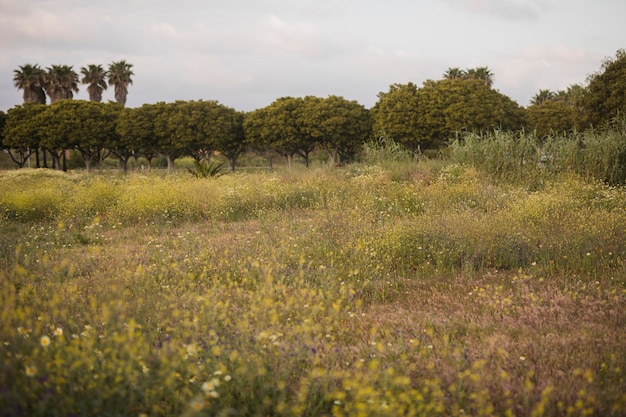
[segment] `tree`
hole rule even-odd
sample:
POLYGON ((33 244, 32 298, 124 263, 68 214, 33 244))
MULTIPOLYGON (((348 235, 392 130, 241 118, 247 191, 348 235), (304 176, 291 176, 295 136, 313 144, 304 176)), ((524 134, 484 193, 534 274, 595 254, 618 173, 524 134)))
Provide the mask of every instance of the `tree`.
POLYGON ((109 144, 112 153, 118 157, 121 169, 126 173, 127 167, 127 162, 131 156, 137 158, 141 155, 147 159, 150 167, 152 166, 152 159, 157 155, 154 128, 154 120, 156 117, 156 105, 150 104, 145 104, 137 108, 124 108, 120 114, 117 123, 116 131, 118 135, 116 138, 116 142, 109 144))
POLYGON ((425 141, 420 134, 420 98, 418 94, 418 88, 416 84, 410 82, 406 84, 395 84, 391 85, 388 92, 382 92, 378 94, 378 100, 371 111, 373 123, 373 128, 376 133, 384 131, 386 135, 407 148, 415 150, 421 147, 431 147, 432 143, 425 141))
POLYGON ((465 79, 467 72, 457 67, 451 67, 443 74, 443 78, 448 80, 459 79, 465 79))
POLYGON ((467 80, 482 80, 487 86, 491 87, 493 84, 493 72, 487 67, 482 67, 472 68, 464 70, 457 67, 452 67, 445 71, 443 75, 443 79, 448 80, 454 80, 458 79, 467 80))
POLYGON ((622 49, 617 51, 615 58, 606 58, 599 71, 591 75, 588 79, 588 86, 582 98, 582 105, 585 117, 585 124, 588 126, 598 126, 608 122, 619 115, 623 116, 626 112, 626 50, 622 49))
POLYGON ((309 136, 313 138, 328 153, 330 166, 334 166, 340 159, 344 162, 352 160, 361 145, 369 139, 372 133, 372 124, 370 115, 367 109, 355 101, 350 101, 338 96, 330 96, 326 98, 305 97, 305 106, 303 114, 304 128, 309 136))
POLYGON ((23 90, 23 103, 35 103, 46 104, 46 95, 44 89, 45 75, 45 71, 37 65, 25 64, 14 71, 13 83, 16 88, 23 90))
POLYGON ((126 102, 128 91, 128 86, 133 84, 132 76, 135 76, 131 69, 133 65, 128 63, 124 60, 113 62, 109 65, 108 72, 108 81, 110 85, 114 85, 115 97, 116 101, 124 106, 126 102))
POLYGON ((244 114, 234 109, 221 104, 217 102, 202 102, 207 106, 206 117, 206 123, 204 131, 209 141, 215 149, 223 154, 229 160, 229 169, 235 172, 236 160, 245 149, 245 137, 243 127, 244 114))
POLYGON ((155 105, 154 130, 154 134, 156 141, 156 150, 167 158, 168 172, 173 172, 174 168, 174 161, 185 154, 190 154, 190 150, 195 148, 198 143, 198 124, 201 119, 198 115, 190 112, 190 103, 183 101, 178 101, 171 103, 160 102, 155 105))
POLYGON ((414 133, 425 147, 437 147, 449 140, 459 131, 482 131, 496 129, 507 129, 516 130, 524 126, 524 116, 523 109, 516 103, 508 97, 493 89, 481 79, 445 79, 437 81, 427 80, 420 89, 415 92, 415 100, 420 106, 415 110, 416 116, 414 133))
POLYGON ((78 86, 79 79, 78 74, 74 71, 72 66, 64 65, 53 65, 47 68, 47 72, 44 76, 44 88, 50 98, 51 104, 61 100, 73 98, 73 93, 79 91, 78 86))
POLYGON ((559 133, 570 132, 577 129, 580 124, 580 103, 584 91, 582 87, 578 85, 572 85, 566 90, 560 90, 556 92, 546 89, 541 89, 531 100, 531 104, 526 110, 529 127, 535 131, 536 135, 540 138, 544 138, 553 133, 559 133))
POLYGON ((65 150, 71 147, 68 138, 68 125, 77 125, 79 122, 71 112, 63 112, 58 111, 63 108, 55 105, 61 101, 56 101, 39 113, 34 121, 38 129, 38 134, 40 138, 40 145, 44 152, 49 152, 52 157, 53 163, 53 168, 59 170, 66 170, 65 162, 65 150), (69 117, 72 120, 62 120, 59 113, 63 113, 63 116, 69 117))
POLYGON ((57 103, 58 110, 57 114, 62 121, 66 121, 65 134, 69 145, 79 151, 85 164, 85 169, 89 174, 93 162, 99 158, 104 151, 108 155, 107 147, 111 144, 116 142, 116 124, 122 106, 116 103, 100 103, 92 101, 64 101, 57 103))
POLYGON ((103 69, 101 65, 94 65, 92 64, 81 68, 81 73, 84 75, 80 82, 88 85, 87 89, 90 101, 98 102, 102 102, 102 92, 108 88, 106 81, 107 72, 103 69))
MULTIPOLYGON (((16 106, 8 110, 6 117, 6 122, 3 131, 2 146, 7 152, 11 158, 20 168, 24 166, 30 156, 35 153, 37 156, 41 138, 38 123, 38 115, 43 112, 47 108, 44 104, 38 103, 27 103, 20 106, 16 106)), ((39 167, 38 160, 36 166, 39 167)))
POLYGON ((557 96, 556 93, 548 89, 541 89, 539 92, 534 95, 530 102, 531 105, 538 106, 548 101, 550 101, 555 100, 557 96))
POLYGON ((480 80, 490 88, 493 84, 493 74, 491 70, 487 67, 478 67, 473 69, 468 69, 466 72, 466 79, 471 79, 480 80))
POLYGON ((291 168, 294 155, 299 154, 304 157, 308 166, 308 154, 313 148, 315 141, 304 131, 302 123, 302 114, 304 103, 304 98, 283 97, 276 100, 268 106, 254 111, 248 114, 244 122, 244 128, 246 137, 253 146, 264 151, 271 150, 286 158, 288 169, 291 168))

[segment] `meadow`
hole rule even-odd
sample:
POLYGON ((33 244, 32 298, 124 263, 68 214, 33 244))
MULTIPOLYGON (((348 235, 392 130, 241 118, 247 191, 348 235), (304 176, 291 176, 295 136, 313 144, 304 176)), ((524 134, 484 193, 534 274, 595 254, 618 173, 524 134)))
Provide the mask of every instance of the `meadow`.
POLYGON ((399 161, 363 163, 334 168, 230 174, 214 178, 196 178, 187 173, 84 174, 25 169, 0 173, 0 413, 4 416, 496 416, 626 416, 626 190, 569 171, 531 180, 501 181, 479 167, 452 161, 399 161))

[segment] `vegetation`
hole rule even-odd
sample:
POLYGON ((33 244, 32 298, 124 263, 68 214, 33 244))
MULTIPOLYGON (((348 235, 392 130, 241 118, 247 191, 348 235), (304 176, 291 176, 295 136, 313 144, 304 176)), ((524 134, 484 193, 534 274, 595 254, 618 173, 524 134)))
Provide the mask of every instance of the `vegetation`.
MULTIPOLYGON (((193 178, 186 173, 169 175, 91 175, 40 170, 5 171, 0 177, 0 403, 4 415, 151 415, 414 416, 509 415, 523 416, 590 415, 615 416, 626 414, 626 348, 623 343, 626 290, 626 191, 570 172, 545 174, 539 182, 500 180, 488 173, 488 166, 421 160, 384 137, 367 147, 368 162, 339 169, 324 168, 193 178)), ((454 148, 453 159, 474 151, 469 141, 454 148)))
MULTIPOLYGON (((41 154, 46 167, 46 155, 50 155, 57 169, 66 167, 60 161, 70 148, 80 151, 87 170, 93 161, 100 163, 110 155, 117 157, 120 169, 125 172, 130 158, 145 157, 150 165, 156 156, 164 157, 171 173, 176 159, 186 156, 208 161, 216 152, 227 158, 231 171, 235 170, 237 159, 245 149, 251 149, 266 157, 270 168, 275 154, 284 157, 289 168, 295 156, 302 157, 306 166, 314 150, 325 150, 330 165, 341 165, 357 160, 367 142, 382 132, 396 143, 416 154, 437 155, 460 135, 471 134, 480 136, 492 132, 531 132, 541 141, 555 137, 575 137, 589 130, 591 135, 620 119, 626 110, 623 99, 626 95, 626 54, 620 49, 614 58, 605 60, 600 70, 589 78, 587 86, 573 85, 562 91, 540 90, 525 109, 493 87, 494 74, 486 67, 465 69, 449 68, 439 80, 426 80, 420 88, 413 83, 391 85, 389 91, 378 94, 379 100, 371 110, 341 97, 280 97, 267 106, 245 114, 213 101, 184 101, 150 104, 120 112, 113 107, 101 107, 103 129, 114 134, 88 136, 85 130, 69 133, 80 121, 70 117, 53 120, 48 118, 69 114, 46 109, 40 117, 24 117, 36 108, 9 110, 6 132, 2 133, 2 147, 21 168, 33 153, 37 158, 36 167, 41 154), (62 126, 64 134, 56 137, 53 145, 45 126, 62 126), (45 120, 47 124, 41 127, 37 123, 45 120), (90 142, 87 148, 78 144, 90 142), (70 141, 68 137, 83 135, 70 141)), ((24 90, 24 105, 32 103, 44 104, 46 91, 53 102, 71 99, 77 88, 78 76, 70 66, 53 66, 45 71, 35 65, 25 65, 15 71, 14 82, 16 87, 24 90)), ((107 83, 114 85, 117 105, 125 105, 128 86, 133 83, 132 65, 123 60, 110 64, 106 72, 101 65, 90 65, 81 69, 83 83, 87 84, 91 102, 100 102, 107 83)), ((87 114, 92 107, 76 103, 78 114, 87 114)), ((613 182, 619 176, 610 175, 613 182)))
POLYGON ((116 102, 124 106, 126 102, 128 91, 128 86, 133 83, 132 76, 134 76, 132 69, 133 65, 123 60, 120 61, 112 62, 109 66, 107 74, 109 84, 114 86, 115 98, 116 102))

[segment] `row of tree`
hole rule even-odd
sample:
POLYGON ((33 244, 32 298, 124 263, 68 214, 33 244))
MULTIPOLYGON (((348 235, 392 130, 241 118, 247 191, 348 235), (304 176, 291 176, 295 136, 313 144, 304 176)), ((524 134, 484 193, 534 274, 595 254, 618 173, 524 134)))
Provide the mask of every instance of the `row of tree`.
MULTIPOLYGON (((70 65, 53 65, 44 69, 37 64, 25 64, 14 71, 13 81, 16 88, 22 90, 24 103, 46 103, 46 94, 50 99, 51 103, 65 99, 72 99, 74 93, 79 91, 79 74, 70 65)), ((110 85, 114 85, 115 101, 125 106, 128 90, 128 86, 132 84, 132 65, 123 60, 112 62, 106 71, 101 65, 92 64, 80 69, 82 76, 80 82, 87 85, 87 90, 90 101, 101 102, 103 92, 110 85)))
POLYGON ((619 50, 615 59, 607 59, 597 73, 590 76, 586 87, 572 86, 566 91, 554 93, 548 90, 541 90, 528 108, 522 108, 507 96, 492 88, 492 74, 487 67, 464 70, 450 68, 439 81, 428 80, 420 87, 413 83, 391 85, 389 91, 380 93, 376 104, 369 110, 356 102, 335 96, 326 97, 280 98, 267 106, 245 114, 214 101, 177 101, 173 103, 147 104, 134 109, 124 108, 118 103, 101 104, 96 101, 55 100, 50 106, 33 104, 13 107, 6 115, 0 111, 0 123, 6 122, 2 135, 2 147, 9 152, 16 163, 23 164, 30 153, 43 148, 57 168, 64 149, 76 149, 82 154, 87 170, 94 161, 98 161, 109 155, 116 155, 123 169, 130 157, 144 156, 150 161, 158 154, 165 156, 171 170, 175 159, 187 154, 199 161, 218 151, 228 158, 233 170, 237 158, 244 149, 249 148, 268 155, 276 153, 286 158, 289 166, 295 154, 301 156, 308 165, 308 156, 316 147, 327 151, 331 163, 353 160, 362 144, 381 131, 407 148, 416 151, 440 147, 460 131, 517 130, 534 130, 540 136, 600 125, 626 111, 626 52, 619 50))

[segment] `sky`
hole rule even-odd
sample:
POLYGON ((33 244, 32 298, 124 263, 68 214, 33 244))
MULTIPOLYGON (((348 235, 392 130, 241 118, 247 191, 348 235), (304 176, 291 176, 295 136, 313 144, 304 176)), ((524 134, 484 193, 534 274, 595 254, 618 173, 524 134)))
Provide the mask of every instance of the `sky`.
MULTIPOLYGON (((391 84, 412 82, 420 86, 428 79, 438 80, 449 67, 470 68, 486 66, 494 73, 494 87, 524 107, 540 89, 560 90, 576 83, 585 84, 587 77, 600 69, 602 61, 626 46, 626 0, 218 0, 0 0, 0 111, 22 103, 22 92, 13 86, 14 71, 23 64, 56 65, 72 65, 76 72, 90 64, 100 64, 106 68, 113 61, 125 60, 133 65, 133 84, 129 87, 127 107, 136 107, 145 103, 170 102, 177 100, 214 100, 238 110, 249 111, 266 106, 279 97, 293 97, 338 95, 371 108, 391 84)), ((80 85, 76 99, 88 99, 85 85, 80 85)), ((103 93, 103 101, 114 100, 113 87, 103 93)))

